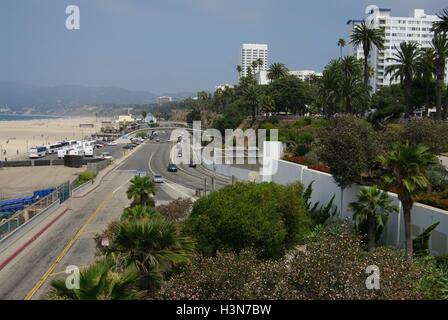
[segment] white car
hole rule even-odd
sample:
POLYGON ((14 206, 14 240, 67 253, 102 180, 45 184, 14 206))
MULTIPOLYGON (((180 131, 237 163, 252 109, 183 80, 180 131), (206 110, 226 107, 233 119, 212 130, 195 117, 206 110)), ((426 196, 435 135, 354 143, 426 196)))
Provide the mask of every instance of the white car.
POLYGON ((163 177, 160 175, 154 175, 154 182, 157 183, 163 183, 163 177))
POLYGON ((104 152, 101 154, 101 158, 105 160, 112 160, 113 158, 109 152, 104 152))
POLYGON ((116 146, 119 144, 116 142, 110 142, 109 141, 108 146, 116 146))

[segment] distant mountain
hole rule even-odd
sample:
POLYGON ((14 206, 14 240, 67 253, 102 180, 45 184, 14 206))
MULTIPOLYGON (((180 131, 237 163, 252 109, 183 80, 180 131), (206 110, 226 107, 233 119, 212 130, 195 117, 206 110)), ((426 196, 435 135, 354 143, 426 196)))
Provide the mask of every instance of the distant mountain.
MULTIPOLYGON (((156 98, 160 96, 150 92, 142 91, 133 91, 117 87, 90 87, 78 85, 62 85, 50 87, 27 85, 10 82, 0 82, 0 108, 6 106, 16 112, 21 112, 51 114, 67 114, 70 109, 76 109, 81 106, 86 105, 114 104, 118 105, 123 104, 147 104, 156 103, 156 98)), ((173 97, 174 100, 183 99, 196 94, 186 93, 165 94, 173 97)))

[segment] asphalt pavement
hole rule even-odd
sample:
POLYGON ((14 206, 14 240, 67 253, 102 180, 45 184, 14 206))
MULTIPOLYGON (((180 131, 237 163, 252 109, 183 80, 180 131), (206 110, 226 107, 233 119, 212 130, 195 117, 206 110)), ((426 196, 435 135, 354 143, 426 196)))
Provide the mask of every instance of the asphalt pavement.
MULTIPOLYGON (((219 189, 230 183, 229 179, 217 176, 199 165, 195 168, 191 168, 187 165, 179 165, 179 172, 173 173, 167 171, 167 167, 171 160, 170 155, 173 144, 169 139, 169 131, 160 136, 160 142, 147 141, 122 160, 122 164, 118 166, 105 176, 101 184, 91 192, 80 198, 72 198, 47 217, 27 228, 16 236, 18 240, 6 248, 0 248, 0 265, 11 257, 11 253, 18 253, 0 272, 0 299, 41 299, 46 297, 52 279, 65 276, 64 272, 67 266, 75 265, 81 268, 91 264, 95 259, 95 245, 93 237, 105 229, 110 222, 118 220, 124 208, 130 204, 126 196, 126 190, 132 177, 139 171, 145 171, 148 175, 161 174, 164 179, 164 183, 158 184, 155 200, 157 205, 182 197, 194 197, 196 189, 203 188, 206 180, 208 192, 212 189, 211 177, 215 177, 215 188, 219 189), (24 250, 19 250, 23 243, 31 242, 24 250), (35 241, 34 238, 38 233, 42 233, 35 241)), ((113 148, 114 152, 122 152, 122 146, 100 148, 102 153, 108 148, 113 148)))

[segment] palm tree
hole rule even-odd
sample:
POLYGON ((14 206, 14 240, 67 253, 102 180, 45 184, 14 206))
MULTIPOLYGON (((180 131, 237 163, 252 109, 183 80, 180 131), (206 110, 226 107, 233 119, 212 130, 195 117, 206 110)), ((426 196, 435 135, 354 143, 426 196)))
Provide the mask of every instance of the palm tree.
POLYGON ((258 58, 257 61, 258 66, 258 70, 261 71, 261 68, 264 64, 264 62, 262 58, 258 58))
POLYGON ((151 287, 155 286, 160 283, 164 273, 176 264, 187 263, 194 250, 194 243, 190 238, 181 236, 175 223, 167 220, 161 217, 154 217, 150 219, 132 220, 120 222, 113 231, 110 247, 106 250, 108 255, 116 255, 118 261, 127 266, 135 266, 144 276, 151 287))
POLYGON ((436 34, 444 34, 448 33, 448 9, 444 9, 439 15, 438 13, 438 19, 439 17, 440 21, 435 22, 432 29, 436 34))
POLYGON ((142 111, 142 117, 144 121, 146 117, 147 116, 147 112, 146 111, 142 111))
POLYGON ((139 204, 142 206, 154 206, 154 201, 152 198, 156 191, 156 187, 155 183, 151 181, 148 177, 144 176, 136 176, 131 180, 131 184, 127 191, 127 195, 128 199, 133 199, 131 207, 139 204))
POLYGON ((368 247, 369 251, 374 251, 376 240, 376 233, 379 228, 383 228, 387 222, 387 218, 390 213, 398 212, 398 207, 392 204, 392 202, 387 193, 381 190, 376 186, 371 187, 365 187, 360 190, 357 201, 349 204, 349 208, 354 212, 353 218, 357 221, 358 226, 365 223, 368 225, 367 232, 368 247))
POLYGON ((353 101, 361 97, 366 97, 367 92, 365 92, 363 84, 361 78, 362 70, 361 61, 352 56, 348 56, 339 60, 338 64, 342 75, 339 86, 341 91, 340 94, 341 98, 345 100, 345 111, 349 113, 353 113, 353 101))
POLYGON ((343 56, 343 49, 346 45, 346 43, 345 39, 341 38, 340 38, 337 43, 338 47, 340 47, 340 56, 341 60, 343 56))
POLYGON ((50 283, 53 288, 51 296, 57 299, 80 300, 134 300, 143 298, 144 292, 135 290, 135 284, 139 277, 137 270, 132 267, 127 268, 122 272, 117 272, 115 262, 111 259, 104 259, 97 262, 93 265, 84 270, 80 270, 79 289, 68 289, 65 280, 54 280, 50 283))
POLYGON ((322 112, 328 117, 332 116, 339 111, 338 106, 341 96, 340 84, 342 80, 342 75, 340 71, 339 62, 338 60, 332 60, 326 67, 323 72, 323 76, 319 82, 319 99, 322 108, 322 112))
POLYGON ((408 257, 412 257, 413 251, 411 229, 411 211, 418 194, 428 189, 429 183, 427 176, 427 168, 431 165, 437 163, 436 158, 429 152, 429 148, 421 144, 415 145, 407 143, 405 144, 394 144, 389 152, 385 155, 378 158, 380 163, 386 171, 383 177, 386 186, 392 188, 393 191, 397 193, 399 199, 402 205, 403 211, 405 230, 406 252, 408 257))
POLYGON ((391 74, 391 79, 401 79, 401 82, 404 89, 404 95, 406 103, 405 116, 407 118, 409 117, 412 110, 412 85, 414 78, 418 73, 418 62, 420 58, 420 50, 417 43, 413 42, 402 42, 399 49, 395 46, 396 52, 392 58, 388 58, 395 63, 386 68, 385 72, 386 75, 391 74))
POLYGON ((251 69, 253 70, 254 76, 259 65, 258 62, 258 60, 254 60, 255 61, 252 61, 251 65, 251 69))
POLYGON ((263 94, 258 97, 258 104, 261 109, 263 113, 265 113, 266 118, 268 117, 270 113, 275 111, 275 102, 271 95, 267 94, 263 94))
POLYGON ((275 80, 283 77, 287 75, 289 70, 286 67, 283 63, 273 63, 269 68, 267 76, 268 76, 268 79, 273 80, 275 80))
MULTIPOLYGON (((446 61, 448 57, 448 39, 446 34, 436 34, 432 41, 432 47, 434 51, 435 55, 435 71, 437 84, 436 87, 436 105, 437 119, 440 120, 442 119, 442 92, 444 81, 446 69, 446 61)), ((447 110, 443 110, 443 118, 446 119, 447 110)))
POLYGON ((431 101, 431 91, 430 93, 431 84, 435 70, 434 62, 435 60, 435 54, 433 48, 424 48, 421 52, 418 62, 418 71, 421 78, 425 84, 425 114, 427 114, 430 107, 431 101))
POLYGON ((238 73, 240 79, 241 77, 242 69, 241 65, 237 65, 236 70, 238 73))
POLYGON ((255 122, 257 113, 259 94, 259 90, 257 85, 251 85, 244 89, 243 94, 243 98, 246 104, 247 104, 251 111, 252 118, 252 122, 255 122))
POLYGON ((368 58, 372 49, 375 47, 379 50, 384 50, 384 31, 380 29, 372 28, 369 27, 363 22, 354 27, 351 35, 351 39, 350 43, 356 46, 362 46, 364 55, 364 82, 365 86, 369 86, 369 69, 368 58))
POLYGON ((125 209, 121 218, 123 220, 135 220, 147 218, 155 217, 159 215, 153 208, 145 206, 137 205, 136 206, 128 208, 125 209))

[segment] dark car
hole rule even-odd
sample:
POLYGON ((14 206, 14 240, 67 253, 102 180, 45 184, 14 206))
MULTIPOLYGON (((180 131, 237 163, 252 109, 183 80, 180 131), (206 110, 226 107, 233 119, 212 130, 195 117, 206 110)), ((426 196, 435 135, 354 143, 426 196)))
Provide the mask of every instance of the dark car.
POLYGON ((130 150, 134 148, 135 147, 131 144, 125 144, 127 145, 123 146, 123 149, 128 150, 130 150))
POLYGON ((197 168, 195 167, 197 166, 195 161, 192 160, 191 162, 190 160, 189 167, 193 168, 197 168))
POLYGON ((169 164, 167 170, 170 172, 177 172, 178 170, 177 166, 174 164, 169 164))

